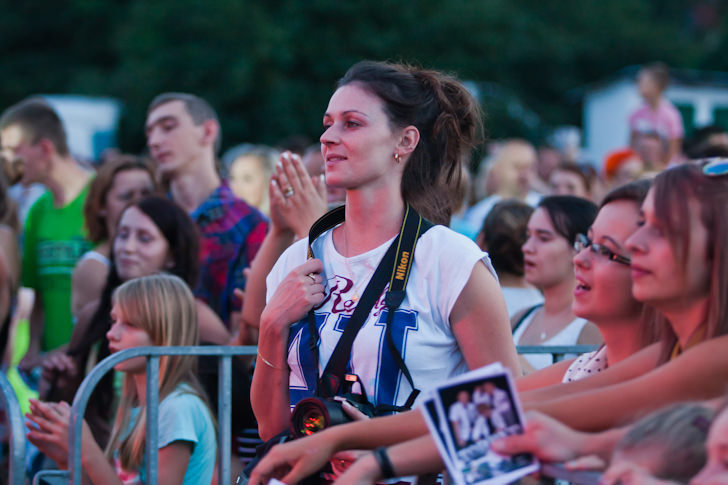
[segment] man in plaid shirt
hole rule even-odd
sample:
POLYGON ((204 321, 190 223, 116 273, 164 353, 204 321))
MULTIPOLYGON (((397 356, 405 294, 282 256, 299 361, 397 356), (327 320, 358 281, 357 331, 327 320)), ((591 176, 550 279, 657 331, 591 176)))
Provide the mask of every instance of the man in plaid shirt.
POLYGON ((158 164, 158 170, 164 184, 168 184, 173 200, 187 211, 196 223, 201 235, 200 273, 194 294, 209 305, 230 328, 230 313, 240 310, 241 303, 234 297, 233 289, 245 287, 244 268, 249 266, 264 239, 267 229, 267 220, 259 211, 233 195, 226 181, 222 180, 216 169, 216 154, 219 150, 221 135, 219 121, 213 108, 203 99, 187 93, 164 93, 156 97, 149 106, 146 123, 147 142, 151 155, 158 164))

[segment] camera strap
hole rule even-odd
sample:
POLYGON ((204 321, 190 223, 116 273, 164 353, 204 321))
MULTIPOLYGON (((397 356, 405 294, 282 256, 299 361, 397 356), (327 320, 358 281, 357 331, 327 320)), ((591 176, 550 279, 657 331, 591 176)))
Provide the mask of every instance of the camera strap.
MULTIPOLYGON (((411 268, 417 239, 434 225, 420 216, 411 206, 407 205, 400 233, 390 245, 371 278, 343 332, 317 384, 316 395, 323 397, 333 397, 340 391, 354 339, 388 283, 389 287, 384 300, 388 313, 385 331, 388 347, 398 367, 410 384, 412 391, 404 406, 378 405, 377 412, 389 412, 410 409, 420 391, 416 389, 411 375, 393 340, 391 333, 391 326, 396 309, 400 306, 406 295, 406 287, 411 268)), ((312 242, 324 232, 344 221, 345 208, 342 206, 327 213, 312 225, 309 235, 308 257, 313 257, 312 242)), ((319 335, 313 308, 308 315, 311 349, 314 355, 315 367, 318 368, 318 353, 319 335)))

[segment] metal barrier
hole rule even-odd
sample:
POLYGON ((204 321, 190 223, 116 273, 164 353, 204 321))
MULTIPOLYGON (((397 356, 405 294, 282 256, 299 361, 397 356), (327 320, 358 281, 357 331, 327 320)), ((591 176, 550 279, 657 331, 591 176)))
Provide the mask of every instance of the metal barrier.
POLYGON ((582 345, 560 346, 530 346, 518 345, 516 348, 518 354, 551 354, 554 363, 564 358, 568 354, 580 354, 596 350, 601 346, 595 345, 582 345))
POLYGON ((545 485, 560 482, 560 483, 567 482, 572 485, 598 485, 602 472, 586 470, 567 470, 563 464, 542 463, 540 471, 541 479, 540 483, 545 485))
POLYGON ((49 479, 53 483, 58 483, 58 477, 70 478, 72 485, 81 485, 83 474, 81 463, 81 447, 82 421, 88 401, 95 387, 105 374, 122 361, 141 356, 147 357, 146 370, 146 404, 147 408, 146 461, 147 484, 154 485, 158 484, 158 453, 159 357, 173 355, 217 356, 219 373, 218 378, 218 482, 222 484, 230 483, 231 427, 231 419, 232 393, 231 389, 232 369, 232 356, 255 355, 257 351, 256 346, 182 346, 180 347, 143 347, 123 350, 111 355, 96 365, 83 381, 76 394, 71 409, 71 420, 69 428, 69 472, 41 472, 36 475, 34 483, 49 479))
MULTIPOLYGON (((158 472, 158 407, 159 357, 167 355, 210 355, 219 357, 218 396, 218 441, 219 457, 218 470, 219 484, 230 483, 231 421, 231 360, 233 356, 254 355, 258 352, 256 346, 188 346, 186 347, 144 347, 124 350, 111 355, 102 361, 86 376, 74 398, 71 410, 71 423, 69 429, 69 471, 42 471, 37 474, 33 483, 37 484, 46 479, 48 483, 64 483, 58 480, 69 480, 74 485, 81 485, 83 473, 81 462, 81 443, 82 421, 90 395, 103 376, 119 363, 129 359, 142 356, 147 357, 147 403, 146 465, 147 473, 147 484, 156 485, 158 472)), ((24 470, 24 459, 25 447, 22 416, 15 395, 3 375, 0 382, 6 402, 13 400, 21 432, 12 434, 17 443, 12 447, 15 466, 11 465, 10 485, 24 484, 24 473, 17 474, 17 470, 24 470), (10 389, 10 394, 6 395, 5 385, 10 389)), ((551 353, 555 362, 567 354, 578 354, 596 350, 599 346, 583 345, 572 346, 517 346, 518 354, 543 353, 551 353)))
POLYGON ((25 482, 25 454, 26 450, 25 431, 25 427, 21 409, 14 390, 4 373, 0 372, 0 388, 9 427, 9 455, 10 453, 8 485, 23 485, 25 482))

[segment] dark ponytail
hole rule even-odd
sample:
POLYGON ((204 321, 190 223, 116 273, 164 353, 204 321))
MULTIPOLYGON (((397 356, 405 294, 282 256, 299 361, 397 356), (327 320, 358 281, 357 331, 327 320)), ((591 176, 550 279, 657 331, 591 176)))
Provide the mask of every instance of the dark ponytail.
POLYGON ((447 224, 454 210, 459 207, 464 196, 463 165, 473 148, 482 140, 482 122, 480 108, 472 96, 462 84, 453 77, 433 70, 424 70, 409 66, 378 62, 364 61, 353 65, 338 83, 338 87, 357 82, 381 99, 391 124, 396 128, 412 125, 420 131, 420 141, 410 156, 404 169, 401 186, 402 197, 425 217, 436 223, 447 224))

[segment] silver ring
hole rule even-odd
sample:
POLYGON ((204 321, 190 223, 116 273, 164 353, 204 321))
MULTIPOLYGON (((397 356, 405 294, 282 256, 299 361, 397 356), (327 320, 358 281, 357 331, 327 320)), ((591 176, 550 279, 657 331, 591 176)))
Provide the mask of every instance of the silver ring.
POLYGON ((285 198, 289 198, 294 195, 294 190, 293 188, 289 186, 283 193, 283 194, 285 198))
POLYGON ((308 278, 309 276, 315 285, 316 282, 316 279, 314 274, 312 273, 307 274, 308 278))

